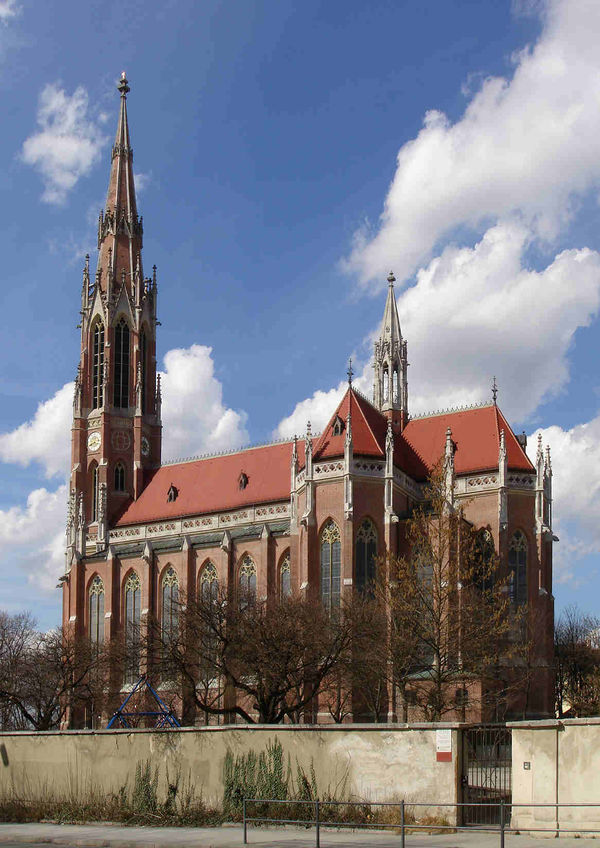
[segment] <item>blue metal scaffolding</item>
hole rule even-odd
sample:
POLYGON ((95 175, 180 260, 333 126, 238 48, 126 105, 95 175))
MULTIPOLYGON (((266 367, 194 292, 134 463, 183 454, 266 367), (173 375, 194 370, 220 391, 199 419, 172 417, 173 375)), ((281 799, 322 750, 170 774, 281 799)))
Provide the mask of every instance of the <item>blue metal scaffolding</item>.
POLYGON ((118 721, 122 727, 128 728, 135 727, 131 720, 146 717, 156 719, 154 726, 156 730, 169 727, 176 728, 181 726, 171 709, 167 706, 154 689, 149 682, 146 675, 142 675, 121 705, 115 712, 107 725, 107 729, 112 728, 118 721), (142 711, 125 709, 128 703, 136 693, 143 693, 148 691, 158 706, 158 710, 142 711))

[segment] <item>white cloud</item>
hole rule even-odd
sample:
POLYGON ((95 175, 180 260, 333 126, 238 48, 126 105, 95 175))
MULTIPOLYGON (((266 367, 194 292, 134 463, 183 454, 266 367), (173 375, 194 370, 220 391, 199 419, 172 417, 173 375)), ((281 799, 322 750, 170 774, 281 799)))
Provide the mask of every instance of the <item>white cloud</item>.
POLYGON ((45 188, 41 198, 45 203, 63 204, 69 192, 81 177, 87 175, 99 158, 101 149, 107 140, 100 130, 99 121, 89 115, 87 91, 79 85, 71 96, 56 84, 47 84, 40 94, 37 118, 39 130, 24 141, 21 153, 24 162, 34 167, 41 173, 45 188))
POLYGON ((0 0, 0 23, 5 23, 17 16, 20 12, 21 8, 15 0, 0 0))
MULTIPOLYGON (((223 404, 222 385, 215 377, 211 348, 193 344, 190 348, 170 350, 164 357, 165 371, 162 375, 164 440, 163 451, 166 458, 228 449, 248 442, 245 413, 232 410, 223 404)), ((0 575, 14 574, 15 566, 27 575, 28 580, 43 590, 54 591, 56 580, 64 568, 64 557, 67 487, 64 483, 53 492, 40 487, 31 492, 24 507, 14 506, 0 512, 0 575)), ((25 466, 38 463, 47 477, 58 475, 64 478, 69 468, 73 383, 67 383, 53 397, 39 405, 32 419, 10 432, 0 435, 0 461, 25 466)))
POLYGON ((134 181, 135 185, 136 193, 139 194, 143 193, 152 182, 152 176, 150 173, 134 172, 134 181))
POLYGON ((409 277, 431 254, 437 244, 459 226, 485 226, 518 213, 537 238, 552 238, 572 213, 574 198, 600 184, 600 75, 597 58, 597 34, 600 29, 600 4, 595 0, 549 0, 544 5, 544 27, 538 43, 516 55, 513 78, 486 78, 469 103, 463 115, 454 125, 438 110, 427 111, 420 135, 403 145, 397 156, 397 167, 376 232, 364 230, 356 234, 354 248, 344 266, 359 277, 361 285, 383 286, 390 266, 400 280, 409 277))
POLYGON ((70 450, 70 432, 72 420, 72 402, 75 383, 66 384, 48 400, 40 403, 32 419, 22 424, 13 431, 0 435, 0 461, 27 466, 37 461, 43 468, 47 478, 57 475, 64 477, 69 472, 70 450))
POLYGON ((409 409, 414 413, 479 401, 490 397, 492 376, 496 375, 500 388, 500 404, 509 418, 522 421, 529 417, 541 403, 561 391, 569 380, 569 349, 577 328, 589 325, 600 307, 600 255, 588 249, 562 251, 543 271, 533 271, 524 267, 524 254, 531 234, 522 223, 504 222, 489 229, 474 248, 449 246, 425 268, 418 272, 416 285, 405 291, 399 299, 399 312, 403 333, 408 340, 409 362, 409 409))
POLYGON ((600 464, 600 415, 590 421, 567 430, 554 426, 536 430, 529 438, 529 452, 532 456, 536 449, 538 433, 542 435, 543 443, 551 446, 553 473, 553 511, 555 518, 555 530, 561 541, 554 547, 555 565, 555 578, 557 582, 577 582, 583 579, 578 570, 578 562, 586 555, 600 553, 600 478, 598 471, 600 464))
POLYGON ((27 581, 43 591, 54 591, 57 579, 64 571, 65 560, 64 558, 67 487, 64 483, 53 492, 44 488, 36 489, 29 494, 25 507, 11 507, 6 510, 0 510, 0 571, 6 580, 11 573, 14 578, 14 565, 27 575, 27 581))
MULTIPOLYGON (((569 379, 569 352, 577 328, 589 325, 600 308, 600 254, 588 249, 562 251, 544 270, 535 271, 524 268, 524 255, 531 236, 524 223, 504 222, 489 229, 473 248, 449 246, 425 268, 418 271, 416 284, 399 296, 398 305, 402 331, 408 341, 409 365, 409 411, 413 414, 481 401, 491 397, 491 380, 495 374, 500 388, 500 405, 511 420, 524 421, 534 413, 539 404, 563 391, 569 379)), ((318 430, 326 424, 347 384, 342 383, 328 391, 319 391, 297 404, 292 414, 281 421, 274 432, 278 438, 304 432, 308 418, 318 430)), ((368 364, 354 384, 370 398, 372 391, 372 370, 368 364)), ((379 328, 365 341, 370 345, 379 328)))
POLYGON ((248 442, 249 437, 246 428, 247 413, 226 408, 223 403, 221 383, 214 377, 214 366, 211 347, 193 344, 190 348, 169 350, 164 358, 165 372, 161 373, 163 401, 163 455, 166 459, 194 455, 237 447, 248 442))

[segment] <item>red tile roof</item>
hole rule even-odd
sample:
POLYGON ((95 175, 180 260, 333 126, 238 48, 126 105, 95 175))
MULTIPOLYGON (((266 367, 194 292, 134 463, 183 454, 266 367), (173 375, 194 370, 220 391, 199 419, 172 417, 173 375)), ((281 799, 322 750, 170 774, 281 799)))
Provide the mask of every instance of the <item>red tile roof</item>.
MULTIPOLYGON (((268 502, 289 500, 290 472, 293 441, 285 442, 164 466, 154 472, 138 500, 128 505, 117 522, 117 526, 233 509, 268 502), (171 484, 179 491, 176 500, 166 501, 171 484), (239 482, 242 472, 248 477, 248 486, 240 490, 239 482)), ((446 428, 450 426, 456 447, 455 465, 458 475, 497 468, 501 428, 505 433, 509 469, 533 472, 533 467, 501 412, 496 406, 490 406, 446 413, 410 420, 403 432, 394 436, 394 464, 417 480, 424 480, 444 452, 446 428)), ((343 456, 347 415, 351 411, 354 455, 384 458, 388 419, 365 398, 349 387, 322 435, 313 440, 314 460, 343 456), (338 415, 345 425, 340 435, 333 435, 333 427, 338 415)), ((298 441, 299 468, 304 467, 304 439, 298 441)))
MULTIPOLYGON (((117 525, 122 525, 175 518, 188 515, 214 512, 267 502, 289 500, 292 441, 239 451, 233 453, 163 466, 154 473, 137 501, 130 503, 118 520, 117 525), (172 484, 179 492, 175 501, 167 502, 167 494, 172 484), (243 471, 249 480, 246 488, 240 490, 239 481, 243 471)), ((299 443, 298 450, 304 458, 304 445, 299 443)))
POLYGON ((351 424, 354 455, 373 456, 381 457, 385 455, 385 439, 387 427, 387 420, 372 405, 349 387, 344 396, 316 444, 314 451, 314 459, 318 460, 343 455, 346 433, 346 424, 349 411, 351 415, 351 424), (333 429, 335 422, 338 417, 343 421, 344 427, 340 435, 333 435, 333 429))
POLYGON ((517 440, 510 426, 497 406, 491 404, 488 406, 440 414, 410 420, 403 432, 404 437, 430 469, 434 466, 444 452, 446 428, 451 427, 452 438, 456 446, 455 459, 455 469, 457 474, 469 473, 497 468, 500 442, 500 431, 504 428, 509 470, 534 471, 533 467, 525 452, 517 440))

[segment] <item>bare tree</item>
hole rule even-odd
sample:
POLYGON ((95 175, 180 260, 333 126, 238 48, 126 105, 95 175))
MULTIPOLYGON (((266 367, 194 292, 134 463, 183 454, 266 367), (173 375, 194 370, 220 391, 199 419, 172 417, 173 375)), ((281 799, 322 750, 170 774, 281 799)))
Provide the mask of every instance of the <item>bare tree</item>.
POLYGON ((555 677, 556 709, 559 718, 569 711, 576 716, 598 715, 600 711, 600 619, 584 613, 577 607, 572 605, 565 608, 555 625, 555 677))
POLYGON ((259 602, 250 597, 234 604, 225 593, 215 597, 199 596, 182 604, 179 627, 166 638, 160 628, 154 628, 155 656, 163 679, 175 681, 192 696, 197 707, 206 714, 238 715, 248 722, 279 723, 286 719, 294 722, 310 706, 348 650, 360 625, 351 603, 343 605, 337 614, 331 615, 319 604, 299 596, 259 602))
POLYGON ((85 638, 76 638, 72 632, 56 629, 44 633, 37 630, 35 621, 29 613, 11 615, 0 611, 0 708, 4 729, 26 729, 47 730, 59 726, 68 713, 73 714, 92 701, 99 705, 105 690, 105 679, 103 674, 104 652, 85 638))
POLYGON ((390 667, 405 704, 409 693, 420 712, 427 720, 438 721, 451 711, 465 710, 467 699, 473 703, 475 687, 486 679, 499 678, 499 657, 510 666, 511 645, 510 634, 518 631, 519 614, 511 609, 506 582, 499 573, 497 557, 465 518, 462 507, 453 508, 448 503, 443 471, 439 466, 433 472, 428 485, 424 503, 416 508, 406 523, 407 556, 388 558, 385 570, 387 578, 379 590, 389 611, 390 630, 389 637, 390 667))

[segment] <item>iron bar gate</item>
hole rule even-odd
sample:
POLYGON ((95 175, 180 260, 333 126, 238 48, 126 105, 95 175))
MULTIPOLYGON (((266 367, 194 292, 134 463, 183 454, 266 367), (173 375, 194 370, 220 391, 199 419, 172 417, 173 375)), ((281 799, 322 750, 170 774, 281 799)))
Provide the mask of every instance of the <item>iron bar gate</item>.
POLYGON ((462 736, 463 741, 462 762, 462 777, 463 825, 499 825, 500 802, 503 802, 508 822, 510 819, 510 806, 512 799, 512 784, 511 731, 504 725, 489 725, 464 729, 462 736), (478 804, 492 804, 495 806, 475 806, 478 804))

